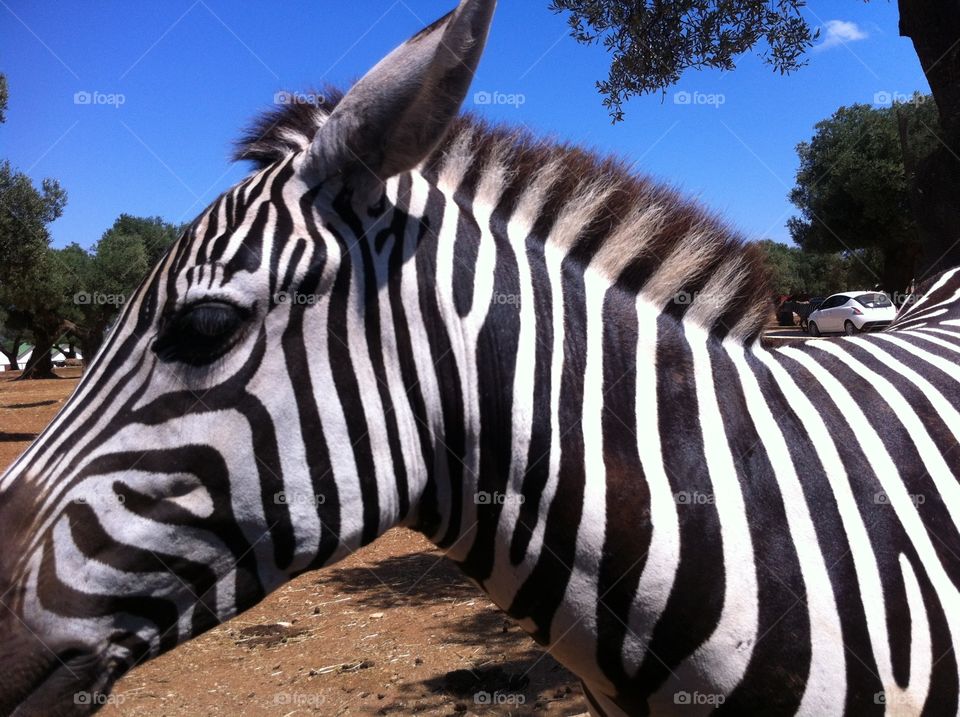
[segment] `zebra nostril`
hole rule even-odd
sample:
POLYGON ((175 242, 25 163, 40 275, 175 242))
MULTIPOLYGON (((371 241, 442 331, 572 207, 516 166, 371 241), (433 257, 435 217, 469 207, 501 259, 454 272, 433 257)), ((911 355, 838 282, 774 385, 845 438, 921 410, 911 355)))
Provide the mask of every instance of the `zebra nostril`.
POLYGON ((82 650, 75 648, 71 648, 57 653, 56 658, 58 662, 68 667, 71 663, 75 664, 86 658, 91 658, 90 654, 82 650))
POLYGON ((0 715, 14 715, 21 717, 89 714, 97 705, 84 703, 94 701, 90 687, 98 682, 100 660, 97 653, 78 645, 56 649, 52 640, 45 640, 42 631, 25 625, 20 618, 7 614, 0 622, 0 715))
POLYGON ((95 712, 103 703, 104 694, 94 687, 98 682, 98 669, 99 661, 96 655, 79 650, 68 650, 55 655, 51 654, 44 656, 45 663, 42 669, 31 674, 29 680, 20 680, 12 690, 4 683, 0 700, 0 714, 11 714, 17 717, 77 717, 95 712))

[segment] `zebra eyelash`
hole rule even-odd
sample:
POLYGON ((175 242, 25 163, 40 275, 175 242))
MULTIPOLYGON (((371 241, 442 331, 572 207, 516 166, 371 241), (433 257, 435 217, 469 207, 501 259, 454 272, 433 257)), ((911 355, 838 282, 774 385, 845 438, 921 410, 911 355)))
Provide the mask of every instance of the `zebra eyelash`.
POLYGON ((162 362, 176 362, 194 366, 207 366, 228 353, 243 337, 243 330, 253 312, 234 303, 220 299, 203 299, 183 306, 162 322, 157 336, 151 348, 162 362))

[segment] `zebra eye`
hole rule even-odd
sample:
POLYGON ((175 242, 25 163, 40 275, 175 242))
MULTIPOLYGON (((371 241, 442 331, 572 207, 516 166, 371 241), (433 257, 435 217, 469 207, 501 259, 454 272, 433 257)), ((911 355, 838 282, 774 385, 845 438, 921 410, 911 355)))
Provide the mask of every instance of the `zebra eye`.
POLYGON ((249 312, 229 303, 216 301, 188 305, 172 316, 161 329, 152 349, 161 360, 167 362, 175 361, 197 366, 207 364, 221 357, 236 343, 249 312))

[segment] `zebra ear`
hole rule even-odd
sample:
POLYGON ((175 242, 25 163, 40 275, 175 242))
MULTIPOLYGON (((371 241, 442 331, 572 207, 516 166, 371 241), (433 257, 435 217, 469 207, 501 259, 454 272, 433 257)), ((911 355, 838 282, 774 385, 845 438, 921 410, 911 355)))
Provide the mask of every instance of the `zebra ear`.
POLYGON ((386 179, 413 168, 431 154, 456 116, 469 88, 485 44, 496 0, 462 0, 455 10, 418 33, 394 50, 365 75, 343 98, 316 134, 301 167, 301 172, 313 186, 337 177, 357 192, 377 191, 386 179))

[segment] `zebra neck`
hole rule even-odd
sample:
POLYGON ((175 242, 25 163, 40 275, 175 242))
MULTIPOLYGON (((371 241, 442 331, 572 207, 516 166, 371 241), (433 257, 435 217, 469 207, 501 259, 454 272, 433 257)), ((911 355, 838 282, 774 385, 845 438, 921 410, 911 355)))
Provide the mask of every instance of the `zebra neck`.
POLYGON ((412 508, 407 521, 444 549, 505 608, 524 603, 523 588, 536 575, 564 581, 558 585, 560 595, 571 571, 549 570, 544 554, 563 564, 601 560, 607 509, 633 517, 622 523, 649 532, 650 500, 674 499, 664 455, 668 448, 682 457, 682 438, 699 425, 696 371, 704 372, 727 351, 718 337, 606 279, 556 239, 572 227, 554 224, 545 237, 535 231, 539 216, 499 207, 496 192, 482 181, 468 192, 457 182, 430 182, 417 173, 388 184, 388 193, 404 216, 402 289, 405 327, 396 329, 409 346, 406 372, 417 385, 411 392, 425 464, 424 483, 411 490, 412 508), (664 436, 663 415, 669 415, 673 436, 664 436))
POLYGON ((575 261, 552 241, 535 235, 523 218, 485 211, 482 202, 429 187, 418 201, 415 182, 406 242, 416 240, 414 256, 405 268, 417 282, 425 345, 411 357, 425 402, 441 409, 432 414, 431 470, 409 522, 438 544, 503 607, 546 643, 560 624, 582 625, 570 634, 591 629, 591 619, 577 613, 567 596, 597 594, 604 589, 596 577, 617 574, 634 591, 645 562, 617 563, 617 546, 632 546, 621 555, 643 554, 648 544, 658 560, 669 562, 670 536, 679 532, 677 502, 695 502, 686 513, 709 520, 714 511, 712 479, 703 472, 704 452, 720 439, 700 432, 722 409, 727 430, 739 430, 713 389, 715 371, 730 370, 730 354, 746 354, 745 346, 734 341, 723 344, 717 336, 616 285, 575 261), (675 520, 654 539, 650 515, 655 511, 675 520))

